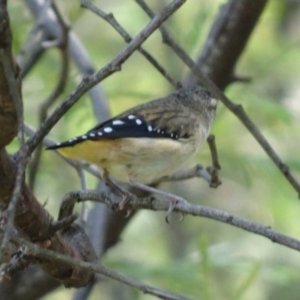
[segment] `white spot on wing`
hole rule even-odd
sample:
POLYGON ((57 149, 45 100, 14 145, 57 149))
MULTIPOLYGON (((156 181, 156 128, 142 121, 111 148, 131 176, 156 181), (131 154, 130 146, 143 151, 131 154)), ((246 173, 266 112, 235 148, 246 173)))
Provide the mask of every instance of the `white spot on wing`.
POLYGON ((115 120, 111 123, 114 125, 121 125, 125 123, 126 122, 124 122, 120 120, 115 120))
POLYGON ((157 129, 157 133, 160 133, 160 129, 157 129))
POLYGON ((139 119, 136 119, 136 123, 137 125, 141 125, 142 123, 143 122, 139 119))
POLYGON ((91 137, 95 137, 95 134, 94 133, 90 133, 89 136, 91 137))
POLYGON ((109 133, 113 131, 114 130, 110 127, 107 127, 103 129, 104 132, 109 133))
POLYGON ((87 137, 88 136, 84 135, 80 138, 85 139, 87 139, 87 137))
POLYGON ((153 128, 152 127, 151 125, 148 125, 148 131, 151 132, 153 128))
POLYGON ((57 145, 55 146, 60 146, 62 144, 59 142, 55 144, 57 145))
POLYGON ((216 107, 217 105, 217 100, 215 98, 211 98, 210 103, 211 101, 211 106, 216 107))
POLYGON ((102 132, 98 132, 98 136, 102 136, 102 132))
POLYGON ((135 116, 133 115, 128 115, 128 119, 135 119, 135 116))

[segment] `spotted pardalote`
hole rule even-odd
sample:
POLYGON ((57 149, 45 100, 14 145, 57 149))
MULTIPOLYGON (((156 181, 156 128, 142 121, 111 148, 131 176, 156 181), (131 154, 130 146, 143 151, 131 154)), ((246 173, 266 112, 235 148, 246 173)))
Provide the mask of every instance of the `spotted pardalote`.
POLYGON ((67 141, 50 146, 48 149, 55 149, 68 158, 81 160, 98 165, 105 174, 110 175, 121 181, 126 182, 131 179, 146 184, 153 184, 162 177, 170 175, 184 165, 198 150, 208 137, 217 105, 217 100, 213 98, 210 92, 200 86, 191 88, 182 88, 164 98, 160 98, 132 108, 119 115, 96 126, 83 135, 72 138, 67 141))

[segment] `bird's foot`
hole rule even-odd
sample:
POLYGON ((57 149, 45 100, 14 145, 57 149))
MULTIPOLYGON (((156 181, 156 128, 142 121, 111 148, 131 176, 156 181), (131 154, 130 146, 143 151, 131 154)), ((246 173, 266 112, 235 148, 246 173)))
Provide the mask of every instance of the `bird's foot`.
POLYGON ((133 196, 133 194, 127 191, 123 190, 123 192, 122 199, 118 205, 118 209, 119 211, 123 211, 126 210, 125 218, 126 217, 127 217, 131 214, 132 210, 131 208, 126 207, 128 203, 133 196))
MULTIPOLYGON (((184 199, 183 198, 173 194, 162 191, 152 187, 133 180, 130 180, 131 185, 142 190, 152 193, 158 194, 170 201, 168 209, 165 218, 166 222, 169 223, 169 220, 172 213, 175 209, 177 204, 181 203, 182 204, 188 204, 188 202, 184 199)), ((181 222, 182 221, 184 217, 184 213, 180 211, 181 216, 179 222, 181 222)))
MULTIPOLYGON (((184 204, 185 203, 189 203, 185 200, 180 198, 175 195, 174 194, 175 198, 172 198, 174 199, 168 197, 170 202, 169 201, 169 206, 165 217, 165 221, 168 223, 170 223, 170 218, 173 212, 176 207, 177 204, 180 203, 184 204)), ((183 221, 185 213, 181 212, 180 213, 179 223, 183 221)), ((169 194, 167 195, 171 195, 173 194, 169 194)))

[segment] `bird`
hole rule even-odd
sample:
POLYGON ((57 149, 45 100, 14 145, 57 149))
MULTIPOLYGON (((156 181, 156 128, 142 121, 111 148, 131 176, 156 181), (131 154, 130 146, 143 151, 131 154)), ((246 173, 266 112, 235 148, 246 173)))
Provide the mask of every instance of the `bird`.
POLYGON ((136 181, 146 185, 156 184, 162 178, 171 175, 185 165, 188 160, 196 154, 209 135, 214 118, 218 102, 207 89, 201 86, 193 87, 183 87, 165 97, 159 98, 136 106, 94 127, 84 134, 70 139, 64 142, 54 144, 46 149, 56 150, 62 155, 68 158, 80 160, 97 165, 100 169, 105 180, 125 195, 112 178, 122 182, 136 181))

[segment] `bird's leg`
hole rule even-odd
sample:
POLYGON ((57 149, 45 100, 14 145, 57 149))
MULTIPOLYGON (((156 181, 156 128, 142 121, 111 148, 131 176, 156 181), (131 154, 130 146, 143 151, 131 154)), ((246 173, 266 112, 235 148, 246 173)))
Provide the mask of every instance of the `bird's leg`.
MULTIPOLYGON (((161 195, 165 198, 169 200, 169 206, 165 218, 167 223, 169 223, 169 218, 175 207, 178 203, 186 204, 188 203, 186 200, 179 196, 169 193, 162 191, 152 187, 130 179, 129 181, 131 185, 142 190, 153 193, 161 195)), ((182 218, 181 216, 180 223, 183 219, 184 215, 182 212, 182 218)))
MULTIPOLYGON (((111 179, 107 170, 108 169, 103 169, 102 176, 106 183, 108 183, 111 187, 117 191, 122 195, 122 199, 118 206, 119 211, 120 210, 123 210, 128 201, 131 199, 132 195, 131 193, 123 189, 118 185, 111 179)), ((129 212, 127 215, 128 215, 131 213, 129 212)))

